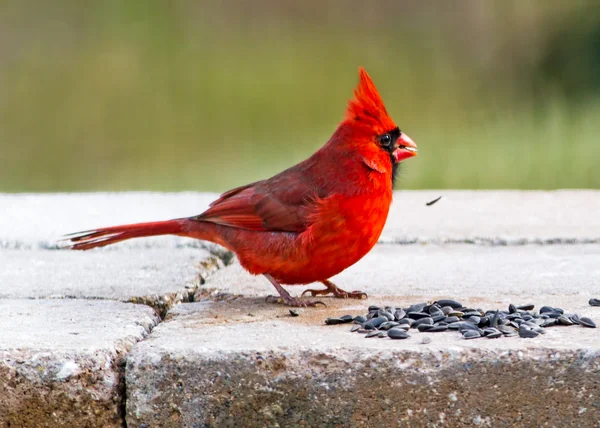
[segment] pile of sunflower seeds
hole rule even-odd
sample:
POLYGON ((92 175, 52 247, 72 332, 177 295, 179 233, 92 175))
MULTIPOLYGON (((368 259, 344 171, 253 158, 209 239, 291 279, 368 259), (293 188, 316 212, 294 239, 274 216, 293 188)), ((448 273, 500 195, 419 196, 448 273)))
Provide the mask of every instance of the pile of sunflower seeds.
POLYGON ((459 302, 449 299, 442 299, 430 304, 420 303, 404 308, 369 306, 366 316, 345 315, 339 318, 327 318, 324 324, 331 325, 354 323, 351 332, 363 333, 368 338, 375 337, 397 339, 405 339, 410 337, 408 332, 411 328, 419 331, 432 333, 453 330, 460 332, 464 339, 474 339, 483 337, 494 338, 517 336, 524 338, 533 338, 545 333, 547 327, 579 325, 583 327, 596 328, 596 324, 589 317, 580 317, 576 314, 567 313, 561 308, 545 306, 534 312, 534 304, 517 306, 510 304, 507 310, 484 310, 465 307, 459 302))

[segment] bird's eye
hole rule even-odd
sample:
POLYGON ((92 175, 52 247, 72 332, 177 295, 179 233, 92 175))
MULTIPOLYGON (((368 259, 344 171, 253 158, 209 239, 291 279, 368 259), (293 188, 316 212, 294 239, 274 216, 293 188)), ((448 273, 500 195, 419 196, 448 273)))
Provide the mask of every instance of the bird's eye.
POLYGON ((387 147, 388 146, 391 144, 392 139, 390 135, 391 134, 383 134, 380 138, 380 142, 382 145, 387 147))

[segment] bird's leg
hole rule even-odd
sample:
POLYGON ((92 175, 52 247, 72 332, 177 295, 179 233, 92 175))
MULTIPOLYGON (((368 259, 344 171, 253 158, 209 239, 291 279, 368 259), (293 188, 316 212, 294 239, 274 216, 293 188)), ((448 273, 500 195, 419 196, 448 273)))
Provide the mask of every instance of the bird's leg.
POLYGON ((309 301, 301 301, 294 297, 289 294, 281 285, 281 284, 270 275, 268 274, 263 275, 268 279, 278 292, 281 298, 277 298, 274 296, 268 296, 266 299, 267 302, 276 302, 282 299, 285 304, 289 306, 296 307, 314 307, 320 304, 320 305, 327 306, 323 302, 317 301, 313 302, 309 301))
POLYGON ((320 282, 325 285, 327 288, 323 290, 319 290, 307 289, 302 294, 303 297, 307 292, 313 297, 320 295, 326 295, 333 294, 333 297, 338 298, 352 298, 359 299, 368 298, 367 294, 361 291, 356 291, 348 292, 339 288, 329 280, 325 280, 320 282))

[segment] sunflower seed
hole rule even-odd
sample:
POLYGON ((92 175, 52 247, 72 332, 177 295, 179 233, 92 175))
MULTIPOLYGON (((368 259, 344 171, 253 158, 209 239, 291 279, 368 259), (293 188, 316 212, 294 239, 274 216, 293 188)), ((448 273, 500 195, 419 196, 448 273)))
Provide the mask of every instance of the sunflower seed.
POLYGON ((484 328, 484 333, 485 337, 492 338, 498 338, 502 336, 503 334, 502 332, 495 328, 486 328, 485 330, 484 328))
POLYGON ((353 322, 356 324, 362 324, 366 322, 368 320, 363 316, 359 316, 361 315, 354 317, 353 322))
POLYGON ((596 298, 591 298, 589 301, 589 305, 594 306, 600 306, 600 299, 596 298))
POLYGON ((394 313, 394 317, 395 321, 398 321, 405 318, 406 316, 406 312, 402 309, 397 309, 394 313))
POLYGON ((433 319, 428 317, 429 318, 424 318, 417 320, 412 324, 412 328, 418 328, 419 326, 424 324, 433 325, 434 323, 433 319))
POLYGON ((588 317, 581 317, 579 320, 581 325, 585 327, 594 328, 596 328, 596 326, 595 322, 588 317))
POLYGON ((400 324, 397 322, 392 321, 388 321, 383 323, 379 326, 379 330, 388 330, 393 327, 397 326, 400 324))
POLYGON ((392 339, 405 339, 410 337, 410 336, 407 332, 402 329, 395 328, 391 328, 393 329, 388 330, 387 335, 392 339))
POLYGON ((463 307, 464 306, 460 303, 454 300, 450 299, 441 299, 436 302, 440 307, 447 306, 449 306, 455 309, 459 309, 463 307))
POLYGON ((518 333, 520 337, 525 338, 533 338, 538 337, 539 333, 524 325, 523 325, 519 327, 518 333))
POLYGON ((574 324, 569 317, 568 317, 564 315, 560 315, 557 319, 557 321, 559 324, 569 326, 574 324))
POLYGON ((464 339, 473 339, 481 337, 481 334, 478 332, 480 331, 472 330, 468 330, 462 333, 464 339))
POLYGON ((389 320, 385 317, 381 316, 382 317, 377 317, 370 320, 366 323, 364 324, 365 328, 373 329, 377 329, 383 323, 388 321, 389 320), (371 326, 373 328, 371 328, 367 326, 371 326))

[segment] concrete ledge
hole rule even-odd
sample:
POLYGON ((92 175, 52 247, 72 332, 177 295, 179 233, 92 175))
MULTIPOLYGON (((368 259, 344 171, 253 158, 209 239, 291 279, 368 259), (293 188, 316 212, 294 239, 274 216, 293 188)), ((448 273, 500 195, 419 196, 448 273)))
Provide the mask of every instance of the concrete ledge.
POLYGON ((150 307, 117 302, 62 300, 0 300, 0 391, 0 419, 4 426, 24 427, 29 426, 88 426, 121 427, 125 393, 123 380, 124 358, 134 344, 145 337, 159 321, 150 307))
MULTIPOLYGON (((360 261, 332 279, 340 288, 348 290, 362 290, 372 297, 385 296, 437 295, 442 294, 460 299, 479 296, 498 299, 507 296, 537 296, 534 301, 544 300, 553 295, 579 295, 585 303, 591 296, 600 296, 600 244, 572 245, 485 246, 452 244, 440 245, 423 245, 378 245, 360 261)), ((212 275, 198 291, 196 300, 201 300, 204 288, 215 288, 223 292, 248 296, 265 296, 273 293, 273 288, 263 276, 251 276, 236 262, 212 275)), ((323 289, 321 283, 307 286, 295 286, 287 287, 291 293, 297 295, 307 288, 323 289)))
MULTIPOLYGON (((67 195, 0 195, 0 300, 0 416, 0 421, 16 426, 115 426, 147 424, 151 426, 371 426, 375 425, 456 426, 486 425, 491 426, 575 425, 596 426, 600 410, 599 329, 555 328, 535 339, 464 340, 456 333, 416 333, 408 340, 367 339, 348 332, 349 326, 323 327, 323 320, 329 316, 364 313, 369 304, 403 305, 449 296, 477 308, 506 308, 509 303, 559 306, 600 321, 600 309, 588 306, 589 297, 600 297, 600 191, 516 192, 429 191, 425 192, 398 192, 380 244, 366 258, 333 279, 342 289, 361 289, 370 295, 367 301, 341 301, 323 297, 328 309, 304 309, 298 318, 291 318, 286 307, 264 304, 264 297, 274 291, 264 278, 250 276, 217 247, 185 238, 165 237, 130 241, 85 253, 57 250, 56 241, 62 234, 102 226, 179 217, 200 213, 216 195, 187 192, 179 194, 135 193, 67 195), (424 204, 442 194, 443 198, 431 207, 424 204), (429 345, 420 343, 424 334, 431 338, 429 345)), ((290 287, 294 295, 307 287, 290 287)))
MULTIPOLYGON (((241 299, 232 304, 191 304, 174 311, 169 320, 161 324, 148 339, 137 344, 127 359, 127 424, 132 427, 143 423, 153 426, 385 426, 392 424, 412 426, 558 426, 563 425, 596 426, 600 411, 600 346, 595 329, 556 328, 534 340, 515 338, 463 340, 458 333, 410 333, 414 336, 404 341, 384 339, 366 339, 358 333, 349 333, 349 326, 323 326, 320 318, 331 315, 332 310, 306 311, 298 318, 290 318, 283 309, 270 308, 256 300, 241 299), (420 343, 425 334, 433 340, 428 344, 420 343)), ((337 308, 339 314, 349 309, 337 308)))

